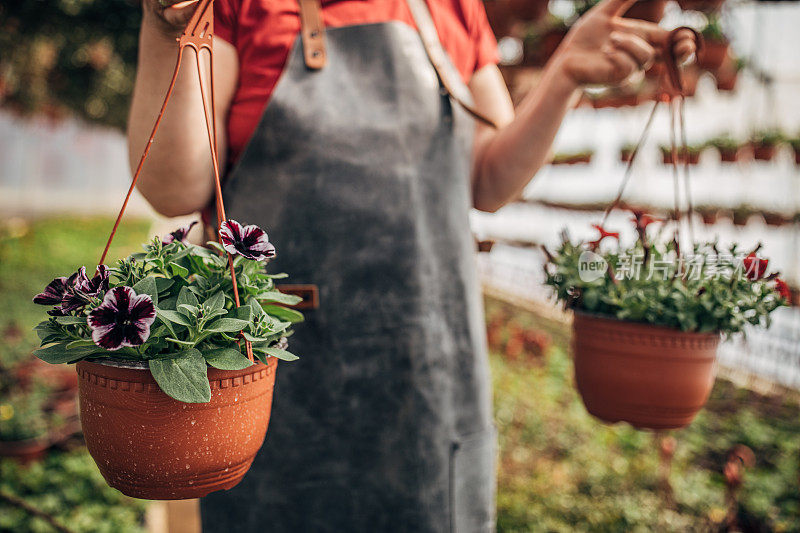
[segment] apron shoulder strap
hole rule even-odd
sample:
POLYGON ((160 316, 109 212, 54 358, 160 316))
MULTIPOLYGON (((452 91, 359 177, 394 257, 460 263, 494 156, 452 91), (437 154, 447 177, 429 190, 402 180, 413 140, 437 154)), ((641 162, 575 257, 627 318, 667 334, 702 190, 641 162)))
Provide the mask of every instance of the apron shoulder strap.
POLYGON ((459 75, 447 62, 447 56, 439 37, 426 0, 407 0, 408 6, 429 59, 436 72, 442 86, 453 99, 457 103, 476 119, 493 128, 497 129, 498 125, 491 119, 473 107, 471 94, 461 80, 455 78, 459 75))
POLYGON ((301 34, 305 63, 309 69, 317 70, 322 68, 326 65, 325 34, 325 29, 323 20, 320 0, 298 0, 301 25, 301 34))

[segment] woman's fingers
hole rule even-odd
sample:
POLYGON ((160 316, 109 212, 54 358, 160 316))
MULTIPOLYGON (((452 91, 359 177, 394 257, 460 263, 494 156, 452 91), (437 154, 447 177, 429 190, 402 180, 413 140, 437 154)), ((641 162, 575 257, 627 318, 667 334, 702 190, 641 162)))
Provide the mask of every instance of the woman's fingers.
MULTIPOLYGON (((618 18, 612 20, 612 28, 617 32, 636 35, 651 45, 656 51, 656 55, 660 56, 662 51, 670 38, 670 32, 653 23, 634 19, 618 18)), ((678 31, 674 39, 674 52, 679 63, 684 63, 696 53, 696 47, 695 35, 691 30, 683 29, 678 31)))
POLYGON ((690 60, 696 54, 697 48, 696 38, 694 33, 687 29, 683 29, 676 32, 675 42, 673 50, 679 63, 683 64, 690 60))
POLYGON ((639 70, 639 65, 635 59, 629 54, 612 47, 605 50, 606 56, 613 67, 610 78, 607 82, 613 84, 619 84, 623 83, 631 77, 631 75, 639 70))
POLYGON ((625 33, 635 34, 649 43, 656 48, 660 48, 665 45, 669 36, 669 32, 656 24, 641 20, 616 17, 611 21, 613 30, 625 33))
POLYGON ((177 27, 184 27, 188 22, 196 10, 197 4, 199 0, 181 0, 176 2, 174 1, 169 2, 169 5, 165 6, 162 12, 162 15, 167 22, 177 27))
POLYGON ((656 54, 655 48, 642 38, 632 33, 612 32, 609 37, 612 44, 616 50, 626 53, 636 62, 637 67, 645 70, 651 66, 655 58, 656 54))

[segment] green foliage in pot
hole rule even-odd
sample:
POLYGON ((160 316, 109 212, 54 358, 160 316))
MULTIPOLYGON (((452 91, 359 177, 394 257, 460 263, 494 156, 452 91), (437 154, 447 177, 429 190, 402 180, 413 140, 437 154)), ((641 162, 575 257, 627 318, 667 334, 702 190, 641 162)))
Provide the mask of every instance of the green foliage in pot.
POLYGON ((298 358, 284 349, 293 323, 303 320, 302 314, 283 306, 297 304, 300 298, 281 293, 273 282, 286 275, 266 273, 265 264, 276 252, 264 231, 255 226, 243 226, 230 219, 220 229, 220 243, 210 242, 206 248, 187 243, 185 239, 191 226, 177 230, 163 239, 157 238, 144 246, 144 251, 121 260, 113 267, 99 266, 94 277, 88 278, 84 267, 69 277, 56 278, 34 299, 35 303, 51 306, 50 317, 35 328, 43 346, 34 353, 48 363, 71 363, 86 359, 119 361, 146 365, 162 390, 177 400, 193 403, 209 402, 211 395, 206 366, 227 370, 241 370, 253 364, 246 356, 245 341, 250 341, 255 356, 264 362, 269 356, 290 361, 298 358), (229 258, 236 276, 241 307, 235 305, 229 258))
POLYGON ((716 149, 721 152, 734 152, 738 150, 741 143, 729 135, 721 135, 711 139, 706 144, 716 149))
POLYGON ((707 23, 700 31, 700 33, 705 40, 714 43, 726 43, 728 40, 722 28, 719 17, 716 15, 709 15, 708 18, 707 23))
POLYGON ((565 232, 560 247, 552 254, 547 249, 546 284, 554 288, 557 299, 569 308, 614 317, 621 320, 646 323, 694 332, 718 332, 728 335, 743 331, 747 325, 769 325, 770 312, 788 303, 790 296, 788 286, 774 273, 768 275, 768 260, 757 256, 758 248, 745 254, 735 244, 723 249, 715 242, 696 244, 691 254, 682 253, 674 237, 670 240, 663 238, 664 229, 652 236, 647 227, 662 222, 638 211, 634 216, 638 237, 635 242, 625 246, 619 242, 619 234, 595 225, 601 236, 594 241, 573 243, 565 232), (607 239, 617 242, 613 247, 599 246, 607 239))
POLYGON ((770 147, 771 146, 777 146, 786 140, 786 137, 781 130, 773 128, 774 129, 767 129, 754 132, 750 139, 753 145, 758 146, 770 147))

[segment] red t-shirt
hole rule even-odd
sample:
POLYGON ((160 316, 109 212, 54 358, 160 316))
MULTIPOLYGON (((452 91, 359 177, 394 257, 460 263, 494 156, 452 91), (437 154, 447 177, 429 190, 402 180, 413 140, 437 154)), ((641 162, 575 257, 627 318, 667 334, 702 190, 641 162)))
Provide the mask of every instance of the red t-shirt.
MULTIPOLYGON (((300 30, 298 0, 215 0, 215 34, 236 46, 240 63, 239 82, 232 101, 227 122, 230 163, 237 159, 257 126, 266 104, 282 72, 289 53, 300 30)), ((497 43, 488 22, 481 0, 429 0, 428 4, 441 41, 465 81, 469 80, 472 74, 486 64, 497 62, 497 43)), ((401 21, 415 27, 405 0, 322 0, 324 24, 329 27, 334 27, 391 21, 401 21)))

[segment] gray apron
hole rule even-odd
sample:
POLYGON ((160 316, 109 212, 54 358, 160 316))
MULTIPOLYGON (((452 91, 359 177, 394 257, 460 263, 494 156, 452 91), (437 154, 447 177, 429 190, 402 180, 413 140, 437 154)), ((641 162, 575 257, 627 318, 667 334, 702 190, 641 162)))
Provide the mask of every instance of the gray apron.
POLYGON ((474 262, 475 245, 469 229, 471 141, 475 122, 444 93, 416 31, 402 21, 327 29, 327 66, 311 71, 304 64, 302 42, 298 37, 281 78, 247 148, 226 181, 224 201, 230 218, 264 227, 279 252, 269 270, 290 273, 290 282, 318 284, 321 302, 290 340, 290 349, 302 359, 279 367, 270 426, 264 446, 242 483, 230 491, 212 494, 202 501, 202 519, 205 532, 275 532, 490 531, 494 529, 495 445, 482 306, 474 262))

